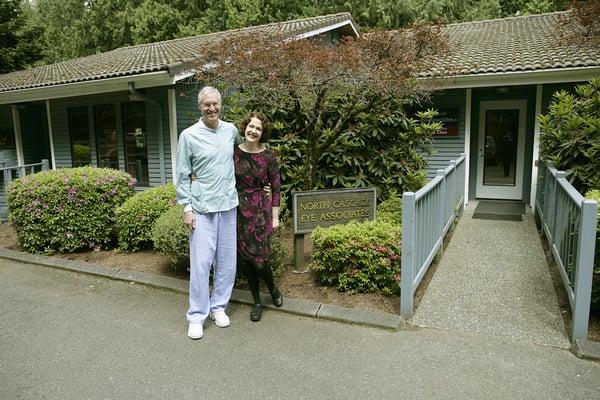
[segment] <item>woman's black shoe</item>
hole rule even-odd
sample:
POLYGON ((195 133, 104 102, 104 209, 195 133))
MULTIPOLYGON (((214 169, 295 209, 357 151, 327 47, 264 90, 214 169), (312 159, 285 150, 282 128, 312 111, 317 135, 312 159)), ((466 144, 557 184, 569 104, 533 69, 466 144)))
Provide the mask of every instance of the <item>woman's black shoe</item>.
POLYGON ((250 313, 250 317, 251 321, 256 322, 260 321, 262 316, 262 308, 261 304, 254 304, 252 309, 250 313))
POLYGON ((283 304, 283 298, 278 288, 277 287, 270 293, 274 305, 277 307, 281 307, 283 304))

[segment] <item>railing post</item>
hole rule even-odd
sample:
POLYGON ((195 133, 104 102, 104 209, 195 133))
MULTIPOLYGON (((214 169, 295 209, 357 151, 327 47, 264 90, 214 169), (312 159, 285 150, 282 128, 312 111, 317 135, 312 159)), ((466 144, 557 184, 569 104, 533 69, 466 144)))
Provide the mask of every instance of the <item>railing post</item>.
POLYGON ((573 340, 587 340, 593 274, 595 249, 597 218, 597 202, 592 200, 584 200, 581 207, 581 215, 579 237, 579 241, 577 251, 577 264, 575 267, 575 277, 573 318, 572 335, 573 340))
POLYGON ((50 170, 49 169, 49 160, 47 159, 43 159, 42 162, 41 170, 44 171, 50 170))
POLYGON ((403 195, 402 219, 401 274, 401 315, 407 320, 412 317, 413 309, 413 298, 414 290, 413 286, 416 273, 415 258, 415 226, 416 200, 415 193, 406 191, 403 195))
POLYGON ((458 173, 458 169, 456 160, 451 160, 450 165, 452 168, 452 178, 450 184, 449 182, 451 193, 450 199, 451 205, 450 214, 456 214, 455 210, 458 198, 457 194, 458 192, 457 183, 458 173))
POLYGON ((549 230, 552 236, 552 240, 556 243, 558 242, 557 233, 557 227, 558 213, 562 210, 559 210, 557 206, 558 202, 558 195, 560 187, 559 180, 564 178, 565 180, 566 172, 562 171, 556 171, 555 179, 552 186, 551 200, 552 214, 552 219, 550 222, 549 230))
POLYGON ((440 169, 436 171, 436 176, 440 176, 442 179, 440 183, 440 190, 439 188, 440 194, 437 205, 438 211, 438 221, 436 221, 438 224, 438 237, 442 237, 445 223, 445 217, 446 211, 445 213, 446 189, 446 182, 445 171, 440 169))

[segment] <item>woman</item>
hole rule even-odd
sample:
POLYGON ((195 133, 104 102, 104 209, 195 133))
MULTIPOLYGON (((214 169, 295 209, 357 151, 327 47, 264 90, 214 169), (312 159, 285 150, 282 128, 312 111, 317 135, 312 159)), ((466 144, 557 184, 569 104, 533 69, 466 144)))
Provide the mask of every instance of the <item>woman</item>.
POLYGON ((280 184, 279 165, 274 151, 264 145, 269 139, 271 127, 268 118, 260 112, 252 112, 245 117, 240 126, 240 131, 245 135, 245 142, 234 147, 234 159, 237 191, 239 196, 239 200, 237 224, 238 228, 237 241, 238 258, 243 272, 247 279, 253 299, 254 304, 250 313, 250 319, 255 322, 260 321, 262 314, 259 277, 265 282, 275 306, 279 307, 283 306, 283 297, 274 282, 273 273, 267 262, 270 251, 270 238, 274 229, 279 226, 280 184), (271 195, 263 189, 266 185, 271 187, 271 195))

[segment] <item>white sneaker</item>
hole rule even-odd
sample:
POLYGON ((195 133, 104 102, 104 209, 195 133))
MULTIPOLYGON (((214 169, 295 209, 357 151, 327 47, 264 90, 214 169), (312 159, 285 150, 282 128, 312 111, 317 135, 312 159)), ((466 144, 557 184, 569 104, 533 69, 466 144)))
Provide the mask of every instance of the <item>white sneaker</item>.
POLYGON ((199 339, 203 337, 203 323, 189 323, 188 330, 188 337, 191 339, 195 340, 199 339))
POLYGON ((211 313, 210 314, 210 318, 215 321, 215 324, 219 327, 224 328, 229 326, 231 322, 230 323, 230 319, 224 311, 219 311, 211 313))

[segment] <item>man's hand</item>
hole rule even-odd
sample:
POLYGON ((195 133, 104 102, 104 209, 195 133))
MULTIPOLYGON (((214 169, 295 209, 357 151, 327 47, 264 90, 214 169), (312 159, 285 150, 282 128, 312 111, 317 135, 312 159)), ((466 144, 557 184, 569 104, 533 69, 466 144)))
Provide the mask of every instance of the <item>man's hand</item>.
POLYGON ((184 222, 187 226, 189 231, 191 232, 195 229, 196 225, 196 221, 195 216, 193 211, 189 211, 184 213, 184 222))

